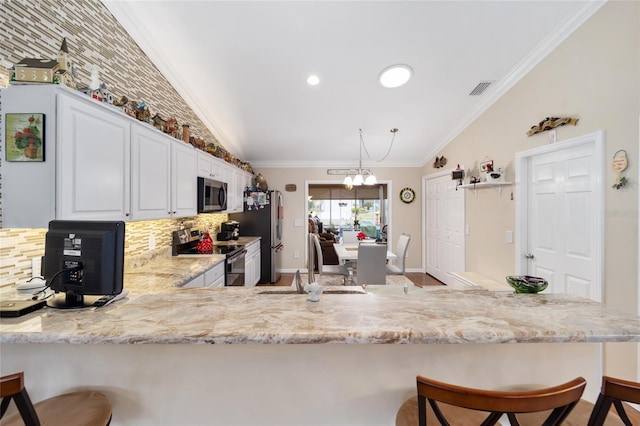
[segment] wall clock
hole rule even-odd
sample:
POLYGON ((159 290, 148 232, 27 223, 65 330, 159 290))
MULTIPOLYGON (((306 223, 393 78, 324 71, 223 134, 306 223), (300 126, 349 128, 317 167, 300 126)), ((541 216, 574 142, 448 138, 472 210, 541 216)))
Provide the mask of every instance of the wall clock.
POLYGON ((400 199, 405 203, 411 203, 415 198, 415 194, 414 190, 408 187, 404 187, 400 192, 400 199))

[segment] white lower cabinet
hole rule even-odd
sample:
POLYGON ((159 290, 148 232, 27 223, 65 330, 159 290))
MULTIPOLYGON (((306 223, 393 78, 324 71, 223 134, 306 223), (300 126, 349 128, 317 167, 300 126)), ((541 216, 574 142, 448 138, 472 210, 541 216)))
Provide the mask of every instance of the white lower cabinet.
POLYGON ((260 280, 261 274, 261 260, 260 256, 261 252, 260 247, 260 240, 258 240, 246 246, 247 252, 245 256, 245 286, 253 286, 257 285, 260 280))
POLYGON ((225 263, 226 262, 222 261, 198 276, 194 278, 181 287, 184 288, 209 287, 211 288, 218 287, 224 287, 225 281, 225 263))
POLYGON ((204 287, 224 287, 225 283, 225 262, 223 261, 212 268, 208 270, 204 274, 204 287))

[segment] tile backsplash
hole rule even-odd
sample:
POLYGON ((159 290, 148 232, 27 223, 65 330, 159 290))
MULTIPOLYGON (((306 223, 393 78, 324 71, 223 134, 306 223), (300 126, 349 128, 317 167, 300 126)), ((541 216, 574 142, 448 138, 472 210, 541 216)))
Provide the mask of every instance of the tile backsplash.
MULTIPOLYGON (((194 112, 99 0, 70 0, 63 2, 56 0, 29 1, 25 0, 0 1, 0 88, 9 85, 10 68, 24 58, 56 58, 62 39, 66 37, 70 57, 77 73, 77 83, 81 86, 90 84, 92 69, 97 68, 100 78, 117 98, 123 95, 135 100, 145 100, 150 106, 152 114, 158 113, 164 118, 175 117, 179 123, 189 123, 192 136, 200 137, 209 142, 218 142, 216 137, 194 112)), ((179 227, 181 221, 193 221, 198 226, 216 226, 228 217, 224 215, 200 215, 196 217, 176 220, 172 219, 126 223, 125 267, 132 267, 154 257, 170 255, 171 232, 179 227), (149 251, 149 236, 154 236, 156 248, 149 251)), ((44 255, 44 240, 47 229, 12 229, 2 228, 0 232, 0 286, 22 281, 31 277, 31 259, 44 255)), ((0 221, 1 217, 1 171, 0 167, 0 221)), ((0 130, 2 127, 2 114, 0 114, 0 130)))
MULTIPOLYGON (((224 214, 203 214, 191 218, 171 219, 125 223, 125 268, 127 269, 139 266, 154 258, 171 256, 171 233, 179 228, 181 223, 191 222, 195 226, 202 228, 208 228, 213 232, 218 229, 221 223, 227 220, 228 216, 224 214), (155 249, 149 251, 149 240, 151 236, 155 241, 155 249)), ((46 229, 21 229, 5 228, 0 230, 0 286, 21 282, 31 277, 31 259, 41 257, 44 253, 44 245, 46 229)))

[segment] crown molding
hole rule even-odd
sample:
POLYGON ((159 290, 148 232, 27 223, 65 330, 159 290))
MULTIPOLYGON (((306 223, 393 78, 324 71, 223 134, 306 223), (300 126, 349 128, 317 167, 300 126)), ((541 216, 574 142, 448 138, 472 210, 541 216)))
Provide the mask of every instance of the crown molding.
POLYGON ((229 139, 220 127, 201 104, 193 91, 183 84, 184 76, 179 75, 172 64, 169 62, 154 48, 154 44, 148 36, 150 33, 144 25, 133 19, 134 14, 129 10, 128 2, 115 0, 100 0, 103 4, 129 35, 138 46, 147 56, 169 83, 176 91, 204 124, 214 135, 223 146, 235 156, 242 158, 245 156, 243 150, 229 139))
POLYGON ((576 7, 568 19, 556 25, 554 29, 549 32, 546 37, 539 41, 524 58, 511 69, 503 79, 499 80, 494 88, 487 93, 487 97, 479 104, 475 108, 467 117, 424 158, 421 164, 423 166, 440 151, 474 122, 491 106, 496 102, 545 58, 599 10, 609 0, 598 0, 596 1, 585 1, 576 7))

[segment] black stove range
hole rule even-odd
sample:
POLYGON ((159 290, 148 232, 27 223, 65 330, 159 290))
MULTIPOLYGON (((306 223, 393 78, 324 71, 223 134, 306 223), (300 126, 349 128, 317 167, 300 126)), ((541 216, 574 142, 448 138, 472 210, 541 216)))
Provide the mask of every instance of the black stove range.
POLYGON ((226 243, 219 244, 214 243, 212 253, 202 253, 197 250, 197 245, 200 240, 202 233, 201 229, 189 228, 173 232, 172 255, 182 257, 224 256, 225 260, 225 286, 244 286, 245 255, 246 251, 244 245, 226 243))

